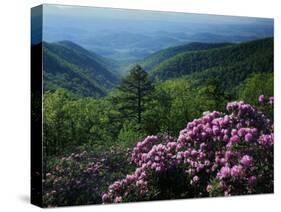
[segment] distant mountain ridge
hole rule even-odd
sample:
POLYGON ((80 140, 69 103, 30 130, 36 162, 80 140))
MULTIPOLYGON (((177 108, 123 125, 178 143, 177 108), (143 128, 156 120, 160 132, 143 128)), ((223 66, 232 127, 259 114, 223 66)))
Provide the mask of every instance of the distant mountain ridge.
POLYGON ((117 75, 107 69, 110 67, 110 62, 106 65, 106 59, 99 56, 89 51, 70 41, 61 41, 63 42, 51 43, 43 42, 43 58, 44 80, 44 91, 53 90, 61 87, 78 96, 100 96, 105 95, 107 91, 119 82, 117 75))
POLYGON ((195 42, 208 43, 215 42, 217 43, 228 42, 232 43, 241 42, 268 37, 274 35, 274 26, 273 19, 263 18, 227 16, 222 16, 197 14, 179 13, 133 10, 122 10, 98 8, 87 8, 93 12, 84 12, 86 8, 68 9, 54 7, 50 5, 44 7, 45 11, 50 11, 44 20, 44 40, 50 42, 57 42, 63 40, 70 40, 87 49, 95 52, 104 57, 113 59, 126 64, 141 60, 153 53, 162 49, 185 43, 195 42))

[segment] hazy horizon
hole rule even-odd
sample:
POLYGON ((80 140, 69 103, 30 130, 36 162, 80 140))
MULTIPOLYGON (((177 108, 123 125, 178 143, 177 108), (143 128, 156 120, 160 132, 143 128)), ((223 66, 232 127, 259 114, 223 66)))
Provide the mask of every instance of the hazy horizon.
POLYGON ((170 12, 165 12, 142 10, 137 10, 106 8, 96 7, 74 6, 43 4, 43 41, 50 42, 55 42, 65 40, 71 41, 102 56, 121 61, 131 61, 141 59, 155 52, 165 48, 191 42, 207 42, 211 43, 224 42, 239 42, 246 41, 273 36, 273 19, 266 18, 231 16, 170 12))

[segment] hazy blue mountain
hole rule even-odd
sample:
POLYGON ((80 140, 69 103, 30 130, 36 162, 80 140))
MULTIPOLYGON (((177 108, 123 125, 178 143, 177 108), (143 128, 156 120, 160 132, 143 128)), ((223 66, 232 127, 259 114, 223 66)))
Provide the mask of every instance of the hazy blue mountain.
POLYGON ((121 63, 129 64, 135 61, 140 60, 159 50, 189 42, 240 42, 273 36, 273 19, 211 15, 180 13, 117 9, 88 7, 44 5, 44 40, 50 42, 55 42, 63 40, 70 40, 85 48, 97 53, 102 56, 117 60, 121 63))

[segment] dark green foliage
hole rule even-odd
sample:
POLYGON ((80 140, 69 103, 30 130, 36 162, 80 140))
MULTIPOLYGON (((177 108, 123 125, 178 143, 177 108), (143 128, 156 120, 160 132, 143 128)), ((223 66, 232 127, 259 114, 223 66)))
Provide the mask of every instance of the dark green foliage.
POLYGON ((63 88, 67 90, 77 97, 86 96, 102 96, 118 82, 118 78, 104 67, 105 60, 86 50, 72 43, 66 42, 61 42, 59 43, 43 43, 43 47, 44 55, 43 59, 44 77, 44 91, 55 90, 59 88, 63 88))
POLYGON ((189 193, 193 192, 191 191, 192 187, 186 186, 190 183, 188 182, 187 184, 188 178, 188 174, 182 169, 178 168, 174 167, 176 168, 172 168, 166 172, 158 173, 150 173, 150 176, 151 182, 149 185, 149 200, 157 200, 178 199, 185 198, 189 197, 189 193))

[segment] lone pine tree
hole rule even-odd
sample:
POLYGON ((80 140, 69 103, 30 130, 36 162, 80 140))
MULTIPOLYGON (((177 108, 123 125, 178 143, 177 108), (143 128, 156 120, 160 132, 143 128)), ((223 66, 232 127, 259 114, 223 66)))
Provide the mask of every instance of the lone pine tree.
POLYGON ((146 105, 149 100, 150 94, 152 90, 152 85, 148 78, 148 73, 139 65, 135 65, 129 72, 128 76, 124 78, 121 82, 120 86, 118 88, 121 94, 118 98, 119 108, 120 113, 126 118, 132 118, 136 119, 139 125, 142 121, 142 114, 145 110, 146 105))

